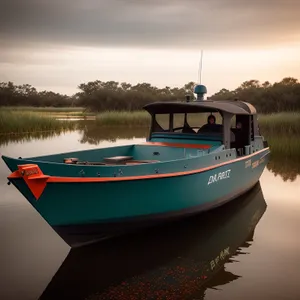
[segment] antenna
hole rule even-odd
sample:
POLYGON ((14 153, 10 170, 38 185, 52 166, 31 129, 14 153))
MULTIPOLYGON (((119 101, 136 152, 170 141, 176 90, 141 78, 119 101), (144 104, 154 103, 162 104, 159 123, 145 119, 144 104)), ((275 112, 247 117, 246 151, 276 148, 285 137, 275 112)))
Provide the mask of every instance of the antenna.
POLYGON ((197 94, 197 100, 195 101, 204 101, 204 94, 208 93, 207 92, 207 90, 205 86, 201 84, 202 80, 202 68, 203 54, 203 50, 201 50, 201 54, 198 73, 199 80, 199 84, 195 86, 194 91, 195 94, 197 94))
POLYGON ((199 83, 201 84, 202 78, 202 68, 203 54, 203 50, 201 50, 201 54, 199 66, 198 75, 199 79, 199 83))

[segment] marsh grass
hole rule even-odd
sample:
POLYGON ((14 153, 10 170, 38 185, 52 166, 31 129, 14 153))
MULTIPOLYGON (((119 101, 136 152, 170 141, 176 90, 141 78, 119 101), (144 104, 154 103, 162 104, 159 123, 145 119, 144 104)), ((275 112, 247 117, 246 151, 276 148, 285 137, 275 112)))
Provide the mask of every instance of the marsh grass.
POLYGON ((300 162, 300 113, 277 113, 279 114, 264 115, 260 115, 258 120, 260 128, 261 133, 265 138, 268 142, 271 150, 271 156, 274 157, 283 159, 285 157, 293 157, 294 160, 297 160, 298 165, 300 162))
POLYGON ((281 134, 288 135, 292 134, 294 135, 298 135, 298 138, 300 138, 300 113, 276 113, 278 114, 263 115, 259 115, 258 121, 260 127, 263 134, 274 135, 281 134))
POLYGON ((100 126, 114 127, 117 126, 137 127, 141 127, 141 126, 145 127, 149 126, 150 119, 150 115, 146 112, 142 111, 129 112, 125 111, 108 111, 96 115, 96 124, 100 126))
MULTIPOLYGON (((259 125, 263 135, 276 134, 298 134, 300 137, 300 113, 279 113, 266 115, 262 114, 259 115, 259 125)), ((150 121, 150 115, 145 111, 136 111, 132 112, 126 111, 106 111, 96 115, 96 124, 102 126, 109 126, 113 127, 117 126, 140 127, 140 126, 149 127, 150 121)), ((31 112, 53 117, 91 116, 95 115, 95 113, 88 111, 83 107, 35 107, 22 106, 18 107, 0 107, 0 111, 19 112, 31 112)), ((192 126, 202 126, 206 121, 208 114, 190 114, 188 117, 188 123, 192 126)), ((174 127, 182 126, 183 120, 183 114, 174 115, 174 127)), ((157 118, 165 128, 168 124, 168 120, 167 115, 162 115, 157 118)), ((214 114, 217 118, 217 122, 222 122, 218 114, 214 114)))
POLYGON ((0 134, 12 134, 32 132, 43 131, 51 131, 66 129, 74 129, 76 125, 74 122, 64 121, 59 121, 53 118, 37 114, 27 111, 18 111, 0 110, 0 134))

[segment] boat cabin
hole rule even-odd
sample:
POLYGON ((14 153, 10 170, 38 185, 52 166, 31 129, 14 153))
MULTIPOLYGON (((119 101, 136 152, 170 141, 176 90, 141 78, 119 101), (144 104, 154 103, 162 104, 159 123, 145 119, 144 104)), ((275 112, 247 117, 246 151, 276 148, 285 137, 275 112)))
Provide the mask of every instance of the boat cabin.
MULTIPOLYGON (((234 155, 239 156, 248 155, 261 150, 267 146, 266 142, 260 134, 257 119, 257 113, 254 107, 250 103, 239 101, 232 101, 224 100, 220 101, 204 100, 202 96, 203 88, 201 88, 195 101, 180 102, 155 102, 144 106, 144 108, 151 116, 151 123, 149 135, 146 143, 114 147, 98 150, 69 153, 70 156, 65 157, 64 154, 52 156, 39 157, 39 160, 62 162, 66 164, 110 166, 127 165, 145 165, 145 164, 176 161, 180 162, 181 159, 200 157, 209 154, 216 154, 211 156, 216 160, 229 159, 234 155)), ((101 171, 102 176, 107 172, 111 172, 105 169, 101 171)))
POLYGON ((224 145, 225 149, 230 149, 235 148, 237 151, 237 155, 251 154, 255 138, 260 135, 258 126, 256 109, 250 103, 239 101, 230 101, 224 100, 220 101, 204 100, 200 96, 200 100, 183 102, 158 102, 149 104, 143 107, 151 116, 151 126, 148 141, 153 142, 185 143, 191 144, 204 142, 215 145, 224 145))

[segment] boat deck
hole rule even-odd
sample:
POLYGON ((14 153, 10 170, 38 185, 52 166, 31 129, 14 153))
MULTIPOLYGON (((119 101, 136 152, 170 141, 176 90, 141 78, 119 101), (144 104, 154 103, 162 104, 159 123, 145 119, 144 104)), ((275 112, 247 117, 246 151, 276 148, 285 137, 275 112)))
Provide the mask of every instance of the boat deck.
MULTIPOLYGON (((193 157, 199 157, 221 148, 210 144, 189 144, 177 143, 155 142, 147 142, 139 145, 133 145, 129 148, 121 147, 118 154, 110 156, 105 156, 100 149, 98 153, 98 160, 92 159, 92 155, 88 160, 83 158, 80 152, 78 152, 76 157, 64 157, 63 161, 67 164, 86 165, 130 165, 145 164, 163 162, 193 157)), ((89 158, 86 154, 85 157, 89 158)))

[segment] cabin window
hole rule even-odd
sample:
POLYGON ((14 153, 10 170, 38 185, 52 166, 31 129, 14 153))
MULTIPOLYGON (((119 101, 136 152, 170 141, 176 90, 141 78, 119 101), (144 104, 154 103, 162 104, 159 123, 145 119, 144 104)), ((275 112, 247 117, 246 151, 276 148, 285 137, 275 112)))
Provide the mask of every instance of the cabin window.
POLYGON ((191 126, 189 127, 194 127, 198 128, 206 124, 207 123, 207 119, 211 114, 215 116, 216 120, 216 124, 222 124, 222 117, 219 113, 213 112, 215 113, 191 113, 187 114, 187 123, 191 126))
POLYGON ((178 114, 174 114, 173 125, 173 129, 179 128, 184 126, 184 117, 185 117, 184 113, 180 114, 181 113, 176 113, 178 114))
POLYGON ((170 114, 156 114, 155 117, 155 121, 153 125, 153 130, 154 132, 169 131, 170 114))
POLYGON ((221 115, 218 113, 177 113, 173 114, 157 114, 154 116, 152 132, 166 132, 189 133, 198 133, 199 129, 206 133, 206 132, 211 132, 211 130, 201 130, 206 126, 208 117, 212 115, 216 118, 216 122, 217 126, 213 131, 216 133, 223 133, 223 128, 222 124, 223 120, 221 115))
POLYGON ((237 122, 238 122, 236 118, 236 115, 235 115, 231 118, 230 123, 230 125, 231 129, 235 129, 237 126, 237 122))

